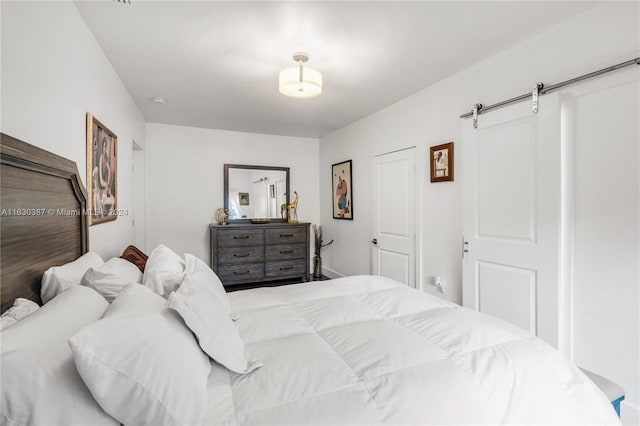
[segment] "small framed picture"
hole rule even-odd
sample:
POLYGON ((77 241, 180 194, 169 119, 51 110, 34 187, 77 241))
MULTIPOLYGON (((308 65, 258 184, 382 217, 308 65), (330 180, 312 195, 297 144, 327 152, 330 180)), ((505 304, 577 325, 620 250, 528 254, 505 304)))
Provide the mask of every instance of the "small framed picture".
POLYGON ((430 168, 431 182, 454 181, 454 142, 450 142, 445 144, 430 147, 430 168))
POLYGON ((333 219, 342 219, 353 220, 353 198, 352 175, 352 160, 348 160, 343 162, 332 165, 332 177, 333 219))
POLYGON ((244 206, 249 206, 250 204, 249 193, 243 192, 239 192, 239 205, 244 206))
POLYGON ((89 225, 94 225, 117 219, 117 147, 118 139, 116 135, 91 114, 86 113, 87 125, 87 184, 89 215, 89 225))
POLYGON ((270 198, 275 198, 275 184, 271 184, 270 187, 270 198))

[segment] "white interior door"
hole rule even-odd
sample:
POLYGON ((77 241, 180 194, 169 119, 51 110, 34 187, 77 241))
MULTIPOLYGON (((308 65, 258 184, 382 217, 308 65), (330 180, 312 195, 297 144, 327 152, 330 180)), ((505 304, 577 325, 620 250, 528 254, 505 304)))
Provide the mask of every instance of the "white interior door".
POLYGON ((416 287, 415 259, 416 255, 415 224, 416 211, 415 172, 415 147, 374 157, 372 163, 373 202, 372 273, 390 278, 408 285, 412 287, 416 287))
POLYGON ((559 246, 560 200, 560 171, 561 159, 559 98, 556 93, 540 97, 539 113, 532 113, 530 102, 523 102, 479 116, 478 129, 473 128, 472 119, 463 122, 463 170, 464 234, 467 252, 463 260, 463 302, 465 306, 504 319, 532 332, 557 347, 558 342, 559 246))

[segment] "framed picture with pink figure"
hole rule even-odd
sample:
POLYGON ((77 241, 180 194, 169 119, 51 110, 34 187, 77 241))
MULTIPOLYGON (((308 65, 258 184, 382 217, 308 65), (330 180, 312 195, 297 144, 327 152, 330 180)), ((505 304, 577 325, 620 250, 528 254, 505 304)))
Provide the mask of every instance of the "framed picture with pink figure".
POLYGON ((332 165, 332 191, 333 219, 340 219, 353 220, 353 198, 352 175, 352 160, 348 160, 343 162, 332 165))

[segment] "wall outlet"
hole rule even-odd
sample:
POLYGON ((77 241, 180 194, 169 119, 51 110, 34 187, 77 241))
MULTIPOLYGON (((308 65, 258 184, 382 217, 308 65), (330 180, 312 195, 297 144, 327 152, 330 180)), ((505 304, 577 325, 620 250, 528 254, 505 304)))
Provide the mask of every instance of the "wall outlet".
POLYGON ((444 294, 444 282, 441 277, 437 276, 434 279, 434 285, 436 286, 436 290, 439 292, 444 294))

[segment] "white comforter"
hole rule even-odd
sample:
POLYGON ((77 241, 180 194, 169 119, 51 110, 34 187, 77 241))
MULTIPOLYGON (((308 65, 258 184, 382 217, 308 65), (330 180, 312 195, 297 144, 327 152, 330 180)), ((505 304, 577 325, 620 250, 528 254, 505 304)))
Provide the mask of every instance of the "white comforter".
POLYGON ((263 367, 247 375, 237 375, 216 364, 209 379, 209 410, 204 424, 584 424, 619 424, 616 414, 604 395, 575 367, 548 345, 523 330, 492 317, 474 312, 383 278, 367 276, 357 276, 328 281, 229 293, 233 311, 240 315, 237 325, 249 351, 264 362, 263 367))

